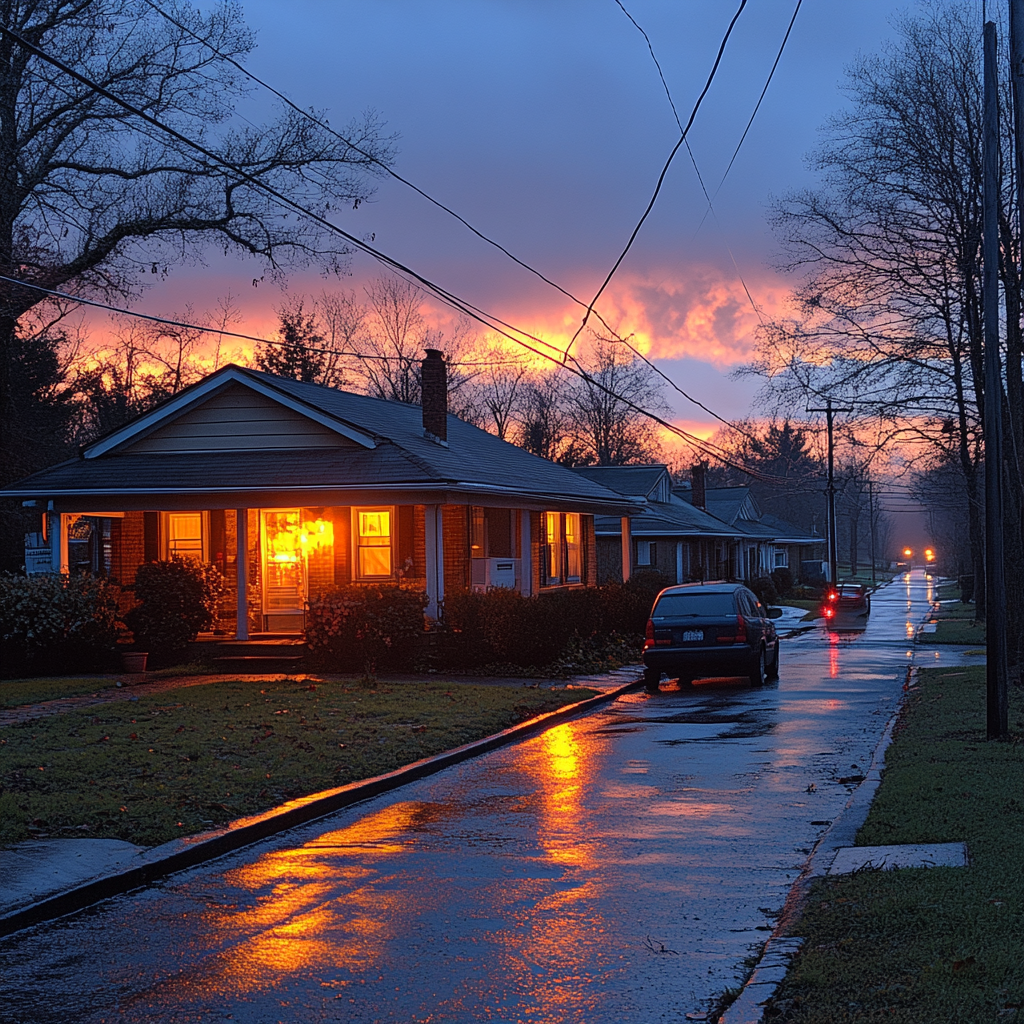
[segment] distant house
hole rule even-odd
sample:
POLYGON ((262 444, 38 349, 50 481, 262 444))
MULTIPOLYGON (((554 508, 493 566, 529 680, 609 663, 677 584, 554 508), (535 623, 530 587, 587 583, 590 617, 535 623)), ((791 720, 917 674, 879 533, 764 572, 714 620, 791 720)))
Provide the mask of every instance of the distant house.
POLYGON ((676 582, 734 576, 731 569, 734 547, 742 534, 673 492, 671 477, 665 464, 576 467, 575 472, 592 481, 643 504, 643 509, 626 521, 625 535, 621 519, 599 515, 595 522, 598 557, 598 577, 600 581, 627 578, 635 570, 654 569, 676 582), (623 575, 624 555, 627 571, 623 575))
MULTIPOLYGON (((749 487, 706 488, 704 494, 706 511, 720 521, 736 530, 731 569, 732 577, 747 580, 766 575, 779 568, 789 568, 798 579, 801 561, 822 557, 825 539, 815 534, 810 534, 791 523, 761 511, 749 487)), ((676 486, 674 494, 690 502, 694 502, 695 490, 692 486, 676 486)))
POLYGON ((180 554, 213 563, 225 574, 233 594, 224 624, 243 640, 251 633, 302 632, 307 597, 334 584, 405 582, 427 591, 429 615, 440 616, 446 590, 508 586, 527 594, 596 585, 598 577, 594 516, 625 517, 637 509, 632 499, 499 439, 448 414, 445 364, 439 352, 429 350, 423 364, 423 407, 390 402, 234 366, 222 368, 119 429, 84 447, 79 456, 6 487, 1 493, 39 509, 45 541, 36 536, 33 557, 38 564, 40 542, 49 545, 52 571, 83 565, 130 585, 140 564, 180 554))
POLYGON ((801 559, 820 558, 824 540, 780 519, 762 513, 748 487, 703 489, 699 480, 695 495, 691 485, 674 486, 666 465, 658 464, 612 467, 577 467, 575 472, 644 506, 627 521, 601 515, 595 519, 599 580, 621 579, 640 569, 656 569, 675 582, 709 579, 752 579, 770 574, 775 568, 790 567, 798 577, 801 559))

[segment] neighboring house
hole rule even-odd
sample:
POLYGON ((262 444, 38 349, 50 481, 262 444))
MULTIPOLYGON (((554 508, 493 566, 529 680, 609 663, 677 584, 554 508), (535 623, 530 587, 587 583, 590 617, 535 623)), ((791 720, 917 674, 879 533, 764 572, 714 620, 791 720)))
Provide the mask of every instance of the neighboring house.
MULTIPOLYGON (((762 513, 749 487, 707 488, 704 492, 706 512, 733 529, 737 535, 731 554, 730 574, 732 578, 749 580, 766 575, 779 568, 789 568, 798 579, 802 561, 822 557, 825 540, 775 516, 762 513)), ((680 485, 673 490, 676 495, 690 502, 694 502, 694 490, 692 486, 680 485)))
POLYGON ((300 632, 308 596, 331 585, 406 581, 427 591, 429 615, 440 615, 446 590, 508 585, 527 595, 598 582, 594 515, 627 516, 636 510, 634 501, 447 414, 446 370, 441 354, 430 349, 423 363, 423 407, 385 401, 235 366, 226 366, 117 430, 82 448, 80 456, 31 476, 0 491, 38 509, 54 572, 85 563, 129 586, 140 564, 179 554, 214 563, 227 577, 232 596, 221 623, 243 640, 252 632, 300 632))
POLYGON ((627 578, 635 570, 656 569, 677 583, 692 580, 734 577, 731 560, 736 545, 743 536, 742 531, 732 528, 673 492, 671 478, 665 464, 577 467, 575 471, 587 479, 617 492, 644 506, 642 511, 626 520, 598 515, 596 523, 599 581, 627 578), (627 571, 623 574, 624 554, 628 550, 627 571))

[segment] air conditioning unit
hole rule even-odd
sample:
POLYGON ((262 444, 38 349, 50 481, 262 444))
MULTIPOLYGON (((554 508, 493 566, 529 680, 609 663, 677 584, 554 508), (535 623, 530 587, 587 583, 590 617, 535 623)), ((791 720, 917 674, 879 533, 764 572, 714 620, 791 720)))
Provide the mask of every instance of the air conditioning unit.
POLYGON ((476 558, 471 560, 471 566, 472 588, 474 592, 484 592, 495 587, 514 589, 519 572, 519 559, 507 558, 476 558))

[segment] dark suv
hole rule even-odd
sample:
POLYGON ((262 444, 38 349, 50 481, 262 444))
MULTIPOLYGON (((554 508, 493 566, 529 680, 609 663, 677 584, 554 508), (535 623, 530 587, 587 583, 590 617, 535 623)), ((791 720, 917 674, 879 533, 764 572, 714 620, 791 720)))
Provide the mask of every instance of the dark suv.
POLYGON ((752 591, 739 583, 714 582, 682 585, 667 588, 658 595, 648 621, 643 655, 644 679, 648 692, 657 692, 662 673, 678 677, 681 686, 691 685, 695 678, 714 676, 748 676, 753 686, 762 686, 767 678, 777 678, 779 669, 779 639, 772 619, 781 616, 781 609, 765 609, 752 591))

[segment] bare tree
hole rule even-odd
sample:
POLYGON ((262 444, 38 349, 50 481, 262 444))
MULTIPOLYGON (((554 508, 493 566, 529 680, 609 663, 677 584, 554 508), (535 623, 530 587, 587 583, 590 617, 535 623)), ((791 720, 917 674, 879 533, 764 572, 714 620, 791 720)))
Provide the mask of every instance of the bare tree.
POLYGON ((667 407, 661 394, 662 383, 652 368, 623 347, 596 336, 590 346, 585 375, 569 377, 566 389, 566 409, 572 428, 573 450, 568 460, 582 464, 615 465, 651 461, 660 457, 660 446, 654 423, 640 409, 657 412, 665 411, 667 407))
POLYGON ((535 375, 527 382, 517 425, 512 438, 515 443, 536 455, 551 461, 561 461, 569 445, 570 424, 564 401, 566 374, 558 370, 545 374, 535 375))
MULTIPOLYGON (((804 273, 795 318, 774 323, 763 333, 761 354, 754 370, 769 379, 764 399, 770 404, 792 405, 827 396, 842 399, 885 426, 883 444, 902 444, 922 468, 957 466, 964 482, 970 548, 976 577, 983 577, 982 472, 984 392, 981 303, 981 38, 973 6, 943 2, 916 19, 906 15, 897 21, 898 37, 878 56, 859 59, 847 73, 851 110, 830 120, 815 163, 823 182, 820 188, 784 198, 774 209, 775 224, 787 252, 787 268, 804 273)), ((1003 279, 1007 294, 1007 378, 1020 382, 1019 241, 1014 236, 1012 175, 1005 173, 1001 203, 1003 279)), ((1011 590, 1024 592, 1020 463, 1011 457, 1004 469, 1009 479, 1007 570, 1011 590)), ((1011 437, 1021 436, 1019 400, 1005 406, 1011 437)), ((1008 89, 1002 104, 1004 153, 1012 151, 1008 89)), ((1020 645, 1022 616, 1015 613, 1011 645, 1020 645)), ((983 591, 978 590, 979 612, 983 612, 983 591)))
POLYGON ((296 198, 319 215, 339 204, 356 205, 372 193, 367 174, 375 171, 367 153, 387 162, 391 152, 378 118, 371 112, 342 131, 355 145, 346 145, 293 110, 262 126, 240 121, 233 113, 248 91, 244 77, 215 51, 243 62, 255 44, 237 3, 226 0, 203 13, 173 1, 168 9, 185 29, 175 26, 144 0, 9 0, 0 11, 7 33, 0 37, 0 176, 0 275, 25 283, 0 282, 0 479, 8 480, 33 468, 32 446, 13 417, 11 351, 20 319, 47 297, 30 285, 88 295, 129 297, 139 292, 143 273, 165 274, 172 262, 198 258, 202 245, 219 244, 227 251, 255 256, 275 273, 288 266, 315 264, 332 271, 343 268, 349 247, 310 218, 283 215, 279 203, 254 183, 262 183, 296 198), (225 163, 208 158, 46 61, 31 46, 63 62, 92 82, 222 156, 225 163))
POLYGON ((475 403, 479 410, 482 425, 503 440, 511 440, 517 419, 521 418, 530 380, 530 372, 527 365, 495 343, 476 356, 483 366, 472 382, 475 403))

